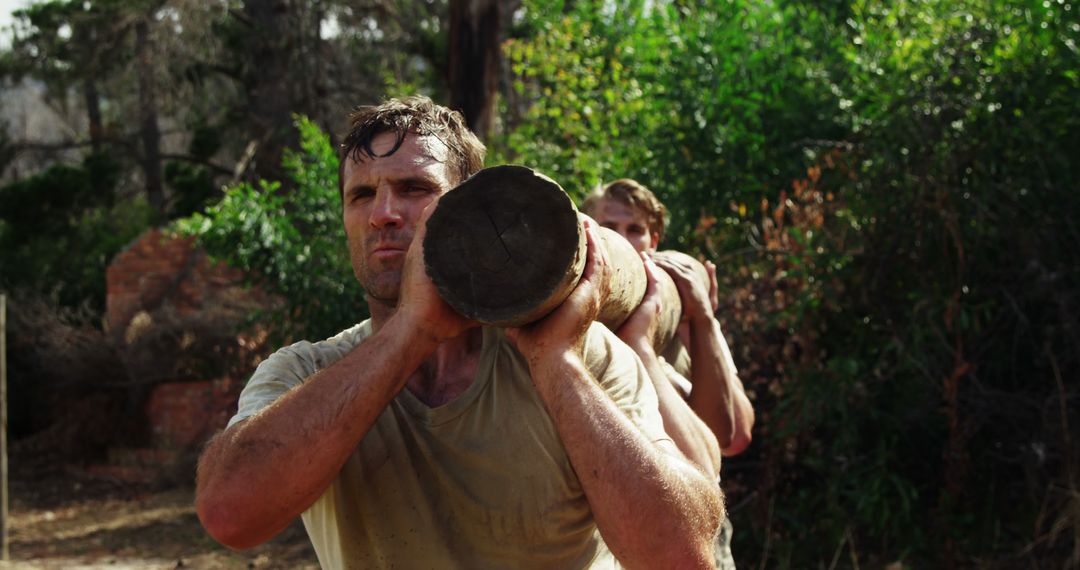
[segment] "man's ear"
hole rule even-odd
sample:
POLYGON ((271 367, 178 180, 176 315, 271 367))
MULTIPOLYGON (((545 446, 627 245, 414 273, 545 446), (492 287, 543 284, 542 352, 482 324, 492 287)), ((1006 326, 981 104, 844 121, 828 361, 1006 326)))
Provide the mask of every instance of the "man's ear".
POLYGON ((657 249, 659 241, 659 234, 656 232, 650 232, 650 249, 655 251, 657 249))

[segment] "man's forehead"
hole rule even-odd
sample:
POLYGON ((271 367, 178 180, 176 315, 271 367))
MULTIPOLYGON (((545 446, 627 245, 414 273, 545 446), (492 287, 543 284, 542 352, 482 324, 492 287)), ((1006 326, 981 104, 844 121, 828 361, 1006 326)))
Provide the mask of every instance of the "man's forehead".
POLYGON ((393 154, 381 156, 392 150, 397 142, 395 133, 390 132, 377 135, 371 142, 372 157, 360 152, 349 153, 342 165, 342 184, 344 192, 357 185, 374 185, 381 179, 425 178, 439 184, 448 183, 451 179, 451 168, 448 162, 448 148, 435 136, 409 134, 393 154))
POLYGON ((365 160, 376 160, 382 158, 390 158, 400 155, 399 159, 406 161, 415 166, 427 166, 434 163, 447 164, 449 156, 449 148, 437 137, 430 135, 419 135, 411 132, 407 133, 401 144, 393 154, 387 155, 397 143, 397 134, 393 132, 383 132, 373 138, 370 147, 375 158, 359 157, 365 160))
POLYGON ((632 218, 636 220, 644 220, 646 217, 645 212, 621 201, 610 197, 605 197, 599 203, 597 208, 601 214, 611 217, 628 218, 632 218))

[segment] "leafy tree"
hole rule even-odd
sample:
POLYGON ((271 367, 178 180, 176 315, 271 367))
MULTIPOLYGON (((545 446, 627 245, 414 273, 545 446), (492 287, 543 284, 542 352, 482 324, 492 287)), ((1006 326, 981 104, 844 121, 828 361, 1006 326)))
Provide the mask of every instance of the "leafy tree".
POLYGON ((1077 14, 1066 3, 908 1, 903 2, 706 2, 525 3, 527 13, 507 48, 515 83, 507 114, 520 117, 494 149, 497 159, 523 162, 547 171, 576 194, 611 177, 633 176, 653 188, 674 211, 669 244, 705 253, 719 263, 727 301, 720 314, 759 412, 755 444, 724 479, 736 507, 736 557, 744 564, 786 567, 835 566, 841 558, 881 567, 894 561, 943 567, 1078 560, 1075 468, 1077 389, 1060 371, 1074 368, 1076 270, 1065 261, 1076 240, 1076 163, 1068 154, 1078 144, 1074 102, 1078 93, 1077 14))
POLYGON ((308 119, 299 116, 296 120, 301 151, 286 150, 283 166, 295 189, 287 194, 276 192, 279 182, 260 181, 258 187, 244 182, 227 188, 224 197, 203 214, 198 213, 176 222, 175 228, 184 234, 193 235, 209 254, 245 270, 255 284, 281 297, 286 304, 283 310, 272 310, 260 316, 280 338, 325 338, 365 318, 367 310, 360 287, 352 273, 340 213, 341 206, 337 186, 338 158, 325 133, 308 119))
POLYGON ((63 306, 75 307, 85 303, 99 313, 104 307, 105 269, 112 256, 147 227, 151 214, 143 201, 117 201, 113 193, 118 173, 117 165, 106 156, 90 154, 80 167, 56 165, 37 175, 0 187, 0 286, 10 290, 31 290, 56 295, 63 306))
POLYGON ((599 182, 629 176, 647 184, 675 211, 690 214, 673 218, 672 243, 687 243, 701 205, 760 196, 763 187, 785 182, 805 168, 805 142, 837 135, 831 95, 815 90, 811 79, 823 66, 809 57, 817 54, 815 44, 790 31, 790 22, 798 20, 803 28, 814 29, 814 16, 779 7, 729 3, 720 10, 693 9, 625 2, 606 10, 580 3, 553 22, 543 7, 536 8, 535 34, 511 43, 508 52, 516 82, 513 89, 530 104, 522 120, 499 147, 504 161, 529 156, 578 195, 599 182))
POLYGON ((15 23, 11 50, 4 59, 4 72, 8 75, 18 76, 31 75, 44 81, 56 95, 65 96, 69 87, 78 86, 83 96, 88 125, 89 137, 94 151, 101 151, 105 132, 105 124, 102 117, 100 86, 101 79, 122 63, 121 40, 127 29, 123 19, 124 3, 112 1, 80 2, 69 0, 52 0, 47 2, 37 3, 12 13, 15 23))

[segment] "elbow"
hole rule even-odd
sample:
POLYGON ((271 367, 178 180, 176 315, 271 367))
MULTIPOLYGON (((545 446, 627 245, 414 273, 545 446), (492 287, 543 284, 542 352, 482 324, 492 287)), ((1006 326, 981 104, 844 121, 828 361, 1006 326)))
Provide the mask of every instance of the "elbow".
POLYGON ((684 519, 684 526, 679 530, 666 536, 662 542, 655 550, 659 557, 652 560, 648 567, 653 568, 680 568, 695 569, 715 568, 715 538, 726 515, 723 493, 713 478, 702 478, 696 473, 693 478, 697 481, 694 485, 697 489, 696 512, 684 519))
POLYGON ((669 540, 663 548, 659 548, 644 567, 651 568, 708 569, 715 568, 714 538, 719 527, 719 519, 717 517, 713 532, 696 534, 692 532, 684 535, 683 540, 669 540))
POLYGON ((706 569, 711 569, 716 568, 712 551, 711 542, 708 548, 696 548, 689 550, 683 549, 678 552, 672 552, 657 563, 651 562, 645 567, 650 568, 706 569))
POLYGON ((723 456, 728 457, 740 454, 748 448, 752 441, 752 429, 755 422, 755 414, 752 406, 744 394, 740 392, 740 397, 736 399, 730 434, 726 442, 720 442, 723 456))
POLYGON ((648 524, 644 526, 634 526, 634 530, 621 536, 622 540, 609 539, 609 535, 604 536, 615 555, 625 568, 663 568, 696 569, 715 568, 714 540, 724 516, 723 494, 716 482, 697 469, 690 468, 686 463, 687 468, 682 470, 686 493, 684 505, 665 515, 658 513, 648 517, 648 524))
POLYGON ((721 451, 724 457, 734 456, 740 454, 748 448, 752 441, 752 433, 748 430, 738 430, 729 440, 727 446, 722 446, 721 451))
POLYGON ((730 451, 733 447, 741 443, 741 440, 750 435, 742 431, 737 421, 729 415, 728 417, 715 417, 710 427, 724 456, 733 455, 730 451))
POLYGON ((618 558, 625 568, 640 568, 644 569, 665 568, 692 569, 712 569, 716 567, 714 561, 713 544, 711 540, 707 541, 703 544, 686 544, 685 542, 676 540, 667 542, 648 552, 633 558, 618 558))
POLYGON ((196 498, 196 513, 203 527, 212 538, 223 545, 235 550, 245 550, 259 545, 269 539, 258 536, 251 531, 250 525, 246 524, 238 514, 242 512, 242 508, 235 508, 203 491, 199 491, 196 498))

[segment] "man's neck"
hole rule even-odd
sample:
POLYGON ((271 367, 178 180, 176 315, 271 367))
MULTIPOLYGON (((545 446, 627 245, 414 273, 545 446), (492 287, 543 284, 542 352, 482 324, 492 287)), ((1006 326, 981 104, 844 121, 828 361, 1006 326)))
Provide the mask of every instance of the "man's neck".
MULTIPOLYGON (((412 394, 430 407, 436 407, 449 402, 461 395, 473 382, 483 343, 483 333, 481 328, 472 328, 459 336, 442 342, 435 351, 427 357, 421 365, 409 378, 406 387, 412 394)), ((396 307, 368 297, 373 332, 377 332, 395 313, 396 307)))
POLYGON ((443 342, 421 365, 408 380, 406 387, 412 394, 430 407, 438 407, 455 399, 467 390, 475 380, 476 372, 483 341, 483 329, 475 328, 467 331, 459 336, 443 342))
POLYGON ((370 312, 372 327, 373 332, 377 332, 395 312, 396 306, 396 301, 392 305, 386 301, 375 299, 370 296, 364 296, 370 312))

